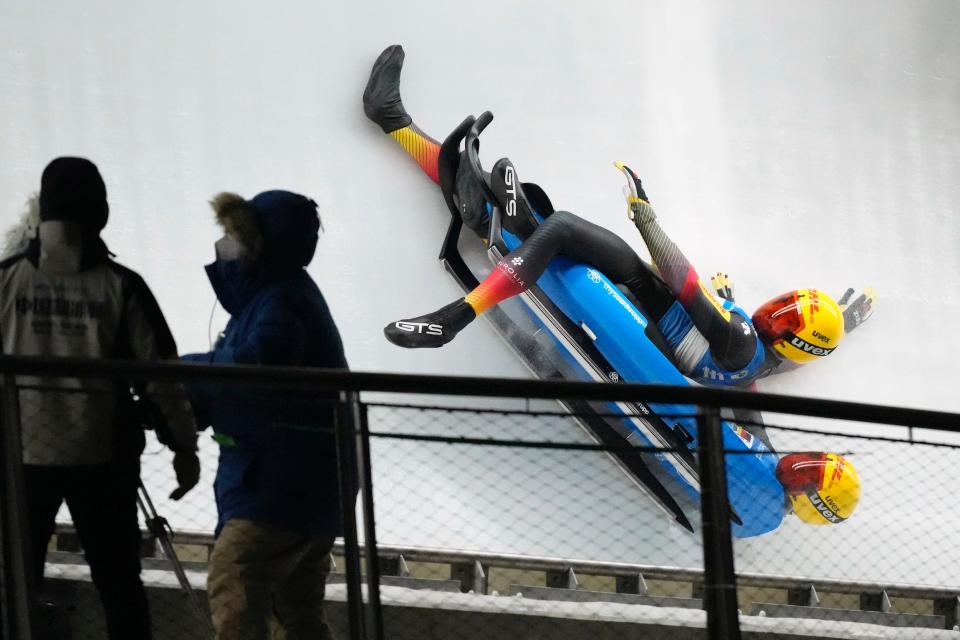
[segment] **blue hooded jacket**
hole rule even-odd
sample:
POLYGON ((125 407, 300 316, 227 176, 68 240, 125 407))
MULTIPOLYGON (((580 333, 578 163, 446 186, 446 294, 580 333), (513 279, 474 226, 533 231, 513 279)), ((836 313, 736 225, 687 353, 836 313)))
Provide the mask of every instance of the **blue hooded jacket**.
MULTIPOLYGON (((321 292, 304 268, 314 256, 320 224, 314 201, 286 191, 268 191, 247 202, 235 194, 221 194, 212 203, 225 232, 242 246, 243 256, 227 259, 220 257, 205 268, 218 300, 232 318, 211 352, 184 356, 183 360, 221 364, 281 365, 347 369, 341 338, 321 292)), ((334 405, 331 396, 256 387, 203 384, 188 387, 201 426, 212 425, 221 449, 215 487, 218 515, 217 534, 229 519, 239 518, 276 524, 310 535, 343 535, 334 429, 334 405)))

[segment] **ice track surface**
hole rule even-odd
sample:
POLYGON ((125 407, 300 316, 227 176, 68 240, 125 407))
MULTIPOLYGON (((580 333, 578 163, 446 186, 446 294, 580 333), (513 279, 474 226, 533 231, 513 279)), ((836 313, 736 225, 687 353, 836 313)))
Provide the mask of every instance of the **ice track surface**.
MULTIPOLYGON (((542 184, 557 205, 606 226, 642 247, 626 218, 612 161, 622 157, 640 172, 663 224, 705 277, 718 269, 734 277, 739 302, 748 309, 789 288, 815 286, 839 293, 848 286, 875 285, 880 299, 876 315, 823 364, 761 383, 762 390, 958 411, 956 319, 960 310, 960 126, 960 6, 952 2, 680 2, 486 2, 483 8, 455 3, 200 3, 175 0, 154 6, 12 0, 4 4, 0 26, 0 192, 5 197, 0 222, 10 224, 54 155, 83 154, 97 161, 107 181, 112 213, 105 239, 120 261, 140 271, 160 299, 182 351, 206 350, 212 293, 202 271, 218 233, 206 202, 218 190, 235 190, 247 196, 275 186, 309 193, 320 205, 326 230, 311 270, 330 301, 354 369, 522 377, 528 374, 489 328, 479 322, 446 348, 413 354, 387 345, 380 332, 386 321, 439 307, 459 294, 436 260, 447 217, 439 192, 362 113, 359 99, 372 61, 386 44, 402 42, 408 54, 403 83, 405 102, 420 126, 440 138, 465 115, 491 108, 498 119, 484 136, 485 158, 509 155, 525 178, 542 184)), ((609 463, 599 457, 563 466, 538 466, 535 452, 492 449, 451 460, 420 446, 376 445, 380 538, 383 542, 644 563, 700 566, 699 541, 666 524, 609 463)), ((812 530, 790 521, 775 534, 737 544, 739 570, 891 582, 951 584, 960 558, 960 517, 953 507, 957 462, 953 453, 835 440, 852 451, 865 485, 859 513, 843 527, 812 530)), ((210 530, 215 519, 211 488, 216 448, 203 436, 204 480, 182 504, 165 502, 173 481, 167 452, 145 456, 144 476, 162 510, 178 528, 210 530)), ((581 437, 576 427, 542 422, 522 428, 525 435, 581 437)), ((792 435, 781 441, 796 449, 819 444, 792 435)), ((490 426, 477 419, 457 427, 479 433, 490 426)), ((416 428, 383 420, 382 429, 416 428)), ((218 311, 212 333, 226 321, 218 311)))

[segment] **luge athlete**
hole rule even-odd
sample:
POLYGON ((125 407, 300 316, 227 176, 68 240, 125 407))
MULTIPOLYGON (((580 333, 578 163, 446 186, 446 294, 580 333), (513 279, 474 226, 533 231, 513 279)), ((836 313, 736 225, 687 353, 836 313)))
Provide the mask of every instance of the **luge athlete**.
MULTIPOLYGON (((524 241, 501 260, 491 274, 473 292, 430 315, 389 324, 384 331, 389 340, 404 347, 437 347, 447 343, 482 311, 532 286, 555 256, 565 255, 594 266, 620 287, 644 314, 655 320, 646 330, 647 337, 690 378, 712 386, 746 386, 761 376, 829 354, 844 334, 858 326, 872 313, 873 295, 869 289, 851 302, 852 288, 838 302, 815 290, 797 290, 769 301, 751 317, 733 303, 732 287, 723 273, 712 279, 722 302, 713 297, 682 253, 660 228, 638 176, 622 163, 616 163, 628 179, 627 210, 649 248, 657 269, 644 262, 621 238, 568 212, 555 212, 539 186, 521 184, 513 167, 505 157, 496 163, 488 177, 489 190, 467 169, 462 155, 456 175, 453 203, 457 206, 463 223, 485 238, 489 229, 491 207, 496 204, 504 210, 503 227, 524 241)), ((850 517, 859 502, 860 482, 853 464, 835 453, 794 453, 780 459, 776 472, 787 496, 787 508, 808 524, 838 524, 850 517)), ((400 100, 399 81, 404 55, 400 45, 388 47, 375 62, 364 96, 364 112, 407 151, 434 182, 440 184, 440 144, 415 125, 400 100)), ((758 413, 754 418, 761 438, 768 444, 758 413)), ((461 134, 468 120, 454 133, 461 134)))
MULTIPOLYGON (((708 386, 747 386, 759 378, 828 356, 846 335, 872 314, 874 295, 870 288, 851 302, 852 288, 838 301, 817 289, 798 289, 769 300, 751 316, 735 304, 726 276, 714 277, 720 300, 707 289, 686 257, 662 230, 638 176, 622 162, 615 163, 628 179, 627 200, 629 214, 650 252, 655 268, 643 261, 625 241, 610 231, 563 210, 542 217, 528 199, 512 165, 505 157, 492 167, 490 179, 492 189, 502 202, 514 201, 516 217, 530 229, 522 245, 502 258, 484 282, 464 297, 429 314, 388 324, 384 331, 389 341, 406 348, 441 347, 485 310, 532 287, 554 257, 564 255, 589 264, 629 292, 631 298, 659 328, 664 339, 656 343, 687 377, 708 386), (429 331, 409 329, 429 327, 429 331)), ((396 45, 385 50, 375 64, 364 97, 365 113, 408 152, 431 179, 439 183, 438 160, 440 144, 415 125, 403 106, 398 88, 404 50, 396 45)), ((482 192, 457 176, 464 222, 476 231, 482 231, 488 211, 482 192)))

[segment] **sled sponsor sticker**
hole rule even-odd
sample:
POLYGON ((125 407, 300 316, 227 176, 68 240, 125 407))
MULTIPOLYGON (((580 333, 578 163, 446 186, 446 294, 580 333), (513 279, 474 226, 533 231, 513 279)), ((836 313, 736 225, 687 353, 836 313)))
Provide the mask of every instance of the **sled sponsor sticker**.
POLYGON ((737 436, 746 444, 748 448, 751 448, 754 440, 754 436, 745 429, 739 425, 735 425, 734 430, 737 436))
POLYGON ((630 315, 636 323, 645 328, 647 327, 647 320, 639 314, 632 305, 621 296, 618 291, 602 278, 600 273, 594 269, 590 269, 587 273, 587 278, 595 284, 601 284, 607 294, 614 298, 620 306, 624 308, 630 315))

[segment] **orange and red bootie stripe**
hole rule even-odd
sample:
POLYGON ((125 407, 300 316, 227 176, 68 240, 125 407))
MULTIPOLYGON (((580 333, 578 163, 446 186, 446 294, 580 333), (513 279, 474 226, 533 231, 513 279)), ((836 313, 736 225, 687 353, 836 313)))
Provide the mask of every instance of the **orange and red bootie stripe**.
POLYGON ((527 279, 517 265, 513 265, 513 254, 509 254, 500 260, 492 272, 473 290, 464 299, 474 310, 478 316, 489 308, 528 289, 527 279))
POLYGON ((439 184, 438 162, 440 149, 440 144, 412 123, 407 126, 389 133, 417 163, 428 177, 434 182, 439 184))

